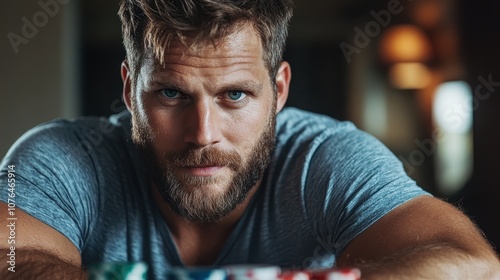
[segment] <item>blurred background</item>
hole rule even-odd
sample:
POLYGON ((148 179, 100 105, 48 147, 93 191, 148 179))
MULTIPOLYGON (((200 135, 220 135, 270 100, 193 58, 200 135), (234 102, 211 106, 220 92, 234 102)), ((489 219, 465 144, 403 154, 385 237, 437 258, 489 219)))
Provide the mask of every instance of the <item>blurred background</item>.
MULTIPOLYGON (((293 74, 290 97, 287 105, 329 115, 341 120, 350 120, 385 143, 403 163, 409 175, 428 191, 461 207, 480 227, 495 246, 500 247, 500 178, 500 125, 500 20, 500 0, 465 1, 441 0, 296 0, 285 57, 292 64, 293 74)), ((121 99, 120 65, 125 55, 121 42, 120 24, 117 14, 118 0, 51 0, 27 1, 5 0, 0 15, 0 109, 0 157, 4 156, 9 148, 22 133, 38 124, 55 118, 85 115, 109 115, 125 109, 121 99)))

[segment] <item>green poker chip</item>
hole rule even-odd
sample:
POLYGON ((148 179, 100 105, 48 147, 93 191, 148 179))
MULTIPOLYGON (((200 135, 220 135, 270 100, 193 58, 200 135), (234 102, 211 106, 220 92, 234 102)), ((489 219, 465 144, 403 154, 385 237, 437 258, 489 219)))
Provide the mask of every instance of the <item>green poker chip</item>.
POLYGON ((88 279, 91 280, 147 280, 147 275, 148 267, 146 263, 140 262, 135 263, 112 263, 96 264, 89 267, 88 272, 88 279))

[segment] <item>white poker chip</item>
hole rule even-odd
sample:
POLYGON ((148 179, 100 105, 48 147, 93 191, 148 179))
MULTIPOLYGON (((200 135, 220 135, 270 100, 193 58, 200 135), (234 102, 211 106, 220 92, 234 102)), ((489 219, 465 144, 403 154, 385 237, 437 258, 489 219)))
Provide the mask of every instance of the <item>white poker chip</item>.
POLYGON ((273 280, 278 279, 281 271, 278 266, 262 265, 232 265, 230 266, 224 266, 227 272, 230 280, 273 280))

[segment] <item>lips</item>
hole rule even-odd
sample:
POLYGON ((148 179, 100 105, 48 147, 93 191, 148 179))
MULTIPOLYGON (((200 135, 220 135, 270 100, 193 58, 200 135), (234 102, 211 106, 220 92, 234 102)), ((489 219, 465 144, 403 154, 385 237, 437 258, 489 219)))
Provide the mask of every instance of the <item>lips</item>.
POLYGON ((194 176, 214 176, 217 172, 223 168, 224 168, 224 166, 220 166, 214 165, 212 166, 189 166, 181 167, 181 169, 194 176))

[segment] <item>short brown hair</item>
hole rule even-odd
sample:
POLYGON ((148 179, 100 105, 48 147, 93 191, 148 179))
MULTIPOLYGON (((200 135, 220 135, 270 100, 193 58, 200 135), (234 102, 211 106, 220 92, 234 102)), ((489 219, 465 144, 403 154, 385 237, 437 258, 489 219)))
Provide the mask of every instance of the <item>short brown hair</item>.
POLYGON ((288 23, 292 15, 292 0, 141 0, 121 0, 119 14, 122 24, 123 41, 132 77, 132 83, 136 80, 146 47, 152 48, 153 53, 161 60, 163 59, 163 51, 173 38, 185 43, 187 38, 193 39, 192 45, 208 40, 214 42, 228 34, 240 23, 250 22, 259 34, 262 42, 264 61, 271 77, 273 79, 281 62, 288 31, 287 32, 288 23))

